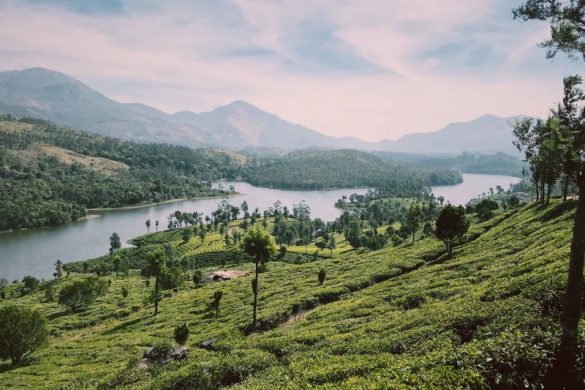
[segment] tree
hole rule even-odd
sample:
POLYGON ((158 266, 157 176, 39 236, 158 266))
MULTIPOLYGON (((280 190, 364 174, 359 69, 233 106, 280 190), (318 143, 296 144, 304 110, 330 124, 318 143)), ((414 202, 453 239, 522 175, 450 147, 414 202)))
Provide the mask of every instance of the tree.
POLYGON ((161 248, 157 248, 148 254, 146 267, 142 271, 143 276, 150 277, 155 277, 155 286, 153 298, 154 304, 154 316, 158 315, 158 305, 160 298, 159 294, 160 282, 161 277, 166 267, 167 257, 165 253, 161 248))
POLYGON ((320 269, 320 270, 318 274, 318 281, 320 285, 323 285, 324 282, 326 277, 326 273, 325 269, 320 269))
MULTIPOLYGON (((583 271, 585 252, 585 161, 583 157, 585 149, 585 139, 583 135, 585 124, 585 111, 583 107, 584 95, 579 87, 582 81, 580 76, 569 76, 564 79, 564 97, 555 114, 559 118, 560 140, 563 151, 563 173, 577 183, 579 197, 575 213, 567 284, 561 318, 562 336, 556 359, 547 376, 547 383, 558 388, 574 388, 578 386, 576 369, 578 346, 578 328, 581 312, 583 285, 583 271)), ((579 54, 585 60, 585 6, 582 0, 527 0, 523 5, 514 10, 514 17, 526 20, 548 20, 551 24, 551 39, 540 44, 547 49, 547 57, 551 58, 560 52, 565 52, 572 58, 577 59, 579 54)))
POLYGON ((436 225, 435 234, 439 239, 445 243, 448 253, 448 257, 451 258, 453 246, 458 240, 460 240, 467 231, 469 227, 469 222, 465 215, 465 209, 461 206, 455 207, 448 203, 441 211, 435 224, 436 225))
POLYGON ((559 143, 564 151, 563 156, 569 156, 569 160, 563 163, 564 168, 569 168, 566 172, 577 185, 579 195, 574 217, 573 232, 568 277, 561 318, 562 336, 556 359, 547 376, 547 383, 555 384, 560 388, 575 388, 577 372, 576 368, 578 345, 579 322, 581 315, 581 311, 583 287, 583 272, 585 251, 585 139, 583 135, 585 131, 585 95, 580 87, 582 80, 580 76, 569 76, 564 79, 564 99, 552 113, 557 119, 559 143))
POLYGON ((216 318, 219 316, 220 308, 220 303, 223 296, 223 292, 220 290, 214 292, 212 301, 210 304, 210 309, 213 311, 216 318))
POLYGON ((113 269, 116 274, 117 277, 120 270, 121 262, 121 258, 117 254, 112 257, 112 261, 113 269))
POLYGON ((274 254, 276 250, 276 245, 271 235, 261 228, 255 225, 243 238, 241 244, 242 249, 250 256, 254 257, 255 263, 255 276, 252 282, 253 298, 253 315, 252 328, 256 330, 257 322, 257 302, 259 287, 259 277, 260 263, 263 263, 269 260, 274 254))
POLYGON ((512 195, 508 200, 508 206, 511 208, 515 208, 519 206, 520 202, 519 198, 515 195, 512 195))
POLYGON ((47 321, 38 311, 34 311, 24 306, 18 306, 13 305, 0 308, 0 359, 10 359, 13 365, 17 364, 24 358, 46 343, 48 339, 47 321))
POLYGON ((582 0, 570 0, 566 1, 556 0, 527 0, 524 4, 513 11, 514 18, 526 21, 531 20, 548 20, 551 24, 551 39, 541 43, 541 47, 547 48, 547 58, 553 58, 560 52, 567 53, 570 58, 577 59, 579 54, 585 60, 585 19, 584 6, 582 0))
POLYGON ((193 274, 193 282, 195 287, 199 287, 202 283, 203 279, 203 275, 201 270, 195 270, 193 274))
POLYGON ((25 276, 22 281, 24 287, 27 292, 34 290, 39 286, 40 282, 39 280, 31 276, 25 276))
POLYGON ((406 216, 405 222, 410 231, 412 235, 412 243, 414 244, 415 239, 415 235, 419 228, 422 221, 422 213, 421 209, 419 205, 411 204, 406 216))
POLYGON ((315 242, 315 245, 321 250, 325 249, 327 245, 327 242, 322 238, 315 242))
POLYGON ((423 235, 424 233, 427 237, 432 235, 433 233, 433 231, 432 226, 430 222, 426 222, 423 228, 423 235))
POLYGON ((52 275, 56 278, 62 278, 63 264, 61 260, 57 260, 54 265, 55 265, 55 271, 52 275))
POLYGON ((94 302, 97 297, 104 295, 108 288, 108 284, 106 281, 95 276, 91 276, 81 280, 77 280, 72 283, 65 286, 60 290, 59 295, 58 302, 68 307, 69 310, 73 312, 81 311, 86 309, 94 302))
POLYGON ((191 237, 191 229, 189 228, 185 228, 182 233, 182 238, 183 244, 187 244, 191 237))
POLYGON ((149 219, 148 218, 145 222, 145 224, 147 228, 147 233, 149 233, 149 231, 151 224, 151 220, 149 219))
POLYGON ((119 249, 121 246, 121 241, 119 236, 118 233, 114 232, 110 237, 109 239, 110 241, 110 253, 113 254, 115 250, 119 249))
POLYGON ((330 257, 332 257, 332 253, 333 251, 336 247, 336 242, 335 237, 333 233, 331 233, 327 242, 327 247, 330 251, 330 257))
POLYGON ((179 326, 177 326, 174 330, 174 337, 177 344, 181 346, 185 345, 189 337, 190 332, 188 326, 187 328, 187 324, 183 324, 179 326))
POLYGON ((345 234, 347 240, 354 249, 357 249, 362 246, 363 242, 363 234, 361 226, 358 221, 354 219, 349 222, 348 228, 345 234))
POLYGON ((182 257, 179 263, 183 272, 185 280, 188 280, 187 275, 187 271, 189 267, 189 262, 187 258, 186 257, 182 257))
POLYGON ((248 214, 249 207, 247 202, 245 201, 244 200, 240 206, 242 210, 244 213, 244 219, 247 219, 249 216, 249 212, 248 214))

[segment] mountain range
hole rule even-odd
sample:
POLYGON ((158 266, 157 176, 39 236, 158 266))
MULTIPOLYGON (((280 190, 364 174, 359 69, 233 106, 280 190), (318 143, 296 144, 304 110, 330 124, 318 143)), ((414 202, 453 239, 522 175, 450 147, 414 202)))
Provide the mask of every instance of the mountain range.
POLYGON ((456 154, 466 151, 486 153, 502 152, 516 154, 512 142, 512 124, 516 117, 505 118, 487 115, 468 122, 453 123, 438 131, 405 135, 396 141, 388 140, 368 142, 352 137, 332 137, 298 124, 291 123, 243 101, 236 101, 208 112, 197 113, 185 111, 169 114, 155 108, 139 103, 121 103, 109 98, 85 84, 65 74, 43 68, 32 68, 24 70, 0 72, 0 113, 8 113, 18 116, 29 116, 49 120, 59 124, 94 133, 141 142, 171 143, 193 147, 218 147, 234 149, 259 148, 304 149, 308 148, 373 150, 431 154, 456 154))

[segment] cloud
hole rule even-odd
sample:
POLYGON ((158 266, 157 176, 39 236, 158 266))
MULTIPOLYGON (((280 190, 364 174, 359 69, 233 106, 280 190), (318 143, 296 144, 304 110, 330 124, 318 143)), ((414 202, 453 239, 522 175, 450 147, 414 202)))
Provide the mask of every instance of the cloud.
POLYGON ((204 111, 240 98, 285 118, 331 135, 351 135, 370 140, 398 137, 409 132, 434 130, 454 121, 468 120, 488 113, 505 116, 519 114, 544 115, 552 104, 561 97, 561 76, 579 69, 579 65, 560 59, 552 63, 544 59, 544 51, 535 46, 549 34, 546 24, 513 22, 510 9, 520 1, 494 0, 429 2, 425 0, 394 1, 368 0, 315 1, 303 0, 166 1, 136 0, 99 2, 102 8, 77 7, 78 2, 62 0, 55 2, 0 0, 0 66, 5 70, 41 66, 70 74, 111 97, 124 101, 140 101, 168 111, 190 110, 204 111))

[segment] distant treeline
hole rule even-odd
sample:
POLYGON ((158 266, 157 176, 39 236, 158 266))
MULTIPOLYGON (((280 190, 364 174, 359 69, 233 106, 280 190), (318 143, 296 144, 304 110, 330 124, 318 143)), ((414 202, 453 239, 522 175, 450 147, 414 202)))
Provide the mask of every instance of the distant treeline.
POLYGON ((210 181, 233 175, 238 166, 229 159, 185 147, 157 144, 140 144, 67 129, 42 120, 26 118, 17 120, 9 116, 0 116, 0 230, 62 224, 85 216, 86 208, 116 207, 147 202, 157 202, 175 198, 217 195, 218 191, 211 188, 210 181), (104 171, 88 162, 87 157, 101 157, 108 168, 104 171), (63 148, 50 153, 46 152, 45 146, 63 148))
POLYGON ((522 177, 523 170, 527 168, 526 164, 518 158, 504 153, 484 154, 465 152, 457 156, 431 156, 385 152, 374 152, 375 155, 387 160, 400 162, 404 162, 437 168, 448 169, 452 169, 466 173, 482 174, 503 175, 522 177))
POLYGON ((287 189, 325 189, 349 187, 375 187, 383 191, 389 196, 398 196, 417 197, 426 193, 430 186, 456 184, 462 181, 461 174, 451 169, 446 169, 388 161, 368 153, 351 150, 322 151, 314 150, 306 150, 287 154, 280 158, 270 158, 266 163, 243 169, 242 175, 244 179, 254 185, 287 189))

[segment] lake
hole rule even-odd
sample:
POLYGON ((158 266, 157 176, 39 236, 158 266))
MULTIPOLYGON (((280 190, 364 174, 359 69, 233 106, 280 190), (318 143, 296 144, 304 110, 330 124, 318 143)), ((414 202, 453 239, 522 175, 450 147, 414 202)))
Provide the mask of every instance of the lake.
POLYGON ((51 278, 54 269, 53 265, 57 259, 67 262, 100 256, 108 252, 110 235, 116 231, 120 236, 124 247, 130 246, 125 241, 148 232, 144 221, 151 219, 151 232, 155 230, 155 221, 159 219, 159 229, 167 229, 167 216, 177 210, 192 212, 197 211, 206 215, 215 210, 220 202, 225 199, 238 207, 246 199, 251 212, 257 207, 262 211, 273 205, 278 199, 292 210, 292 205, 305 200, 312 210, 312 216, 327 220, 334 220, 341 212, 333 205, 343 195, 349 195, 353 193, 363 194, 367 193, 367 188, 359 188, 319 191, 289 191, 257 187, 241 182, 220 181, 214 184, 227 188, 232 184, 241 195, 227 198, 188 200, 139 208, 99 212, 99 218, 88 219, 54 227, 40 228, 12 232, 0 233, 0 278, 6 278, 10 281, 30 275, 40 278, 51 278))
POLYGON ((508 190, 511 184, 518 183, 521 179, 517 177, 498 175, 468 174, 463 174, 463 183, 450 186, 440 186, 432 187, 432 191, 436 197, 443 196, 446 202, 456 205, 464 205, 472 199, 476 197, 480 196, 484 193, 488 194, 491 187, 495 192, 497 185, 503 186, 504 190, 508 190))
MULTIPOLYGON (((89 219, 55 227, 0 233, 0 277, 6 278, 10 281, 30 275, 40 278, 52 278, 53 265, 58 258, 65 262, 95 257, 108 253, 109 237, 113 232, 119 233, 124 246, 128 246, 125 241, 148 232, 144 222, 149 218, 152 224, 151 231, 155 231, 154 222, 159 219, 161 230, 166 228, 168 215, 177 210, 210 214, 223 199, 188 200, 140 208, 100 212, 98 218, 89 219)), ((262 211, 273 205, 275 201, 279 200, 290 209, 292 205, 305 200, 312 210, 312 217, 317 217, 327 221, 335 219, 341 212, 333 204, 343 195, 349 195, 353 193, 364 194, 368 189, 360 188, 318 191, 290 191, 257 187, 241 182, 222 181, 215 184, 226 188, 232 185, 242 194, 228 199, 233 204, 238 206, 246 199, 251 210, 257 207, 262 211)), ((442 195, 453 203, 465 203, 470 199, 482 192, 488 192, 489 188, 500 184, 505 188, 520 179, 505 176, 479 175, 463 174, 464 182, 460 185, 433 187, 436 196, 442 195)))

